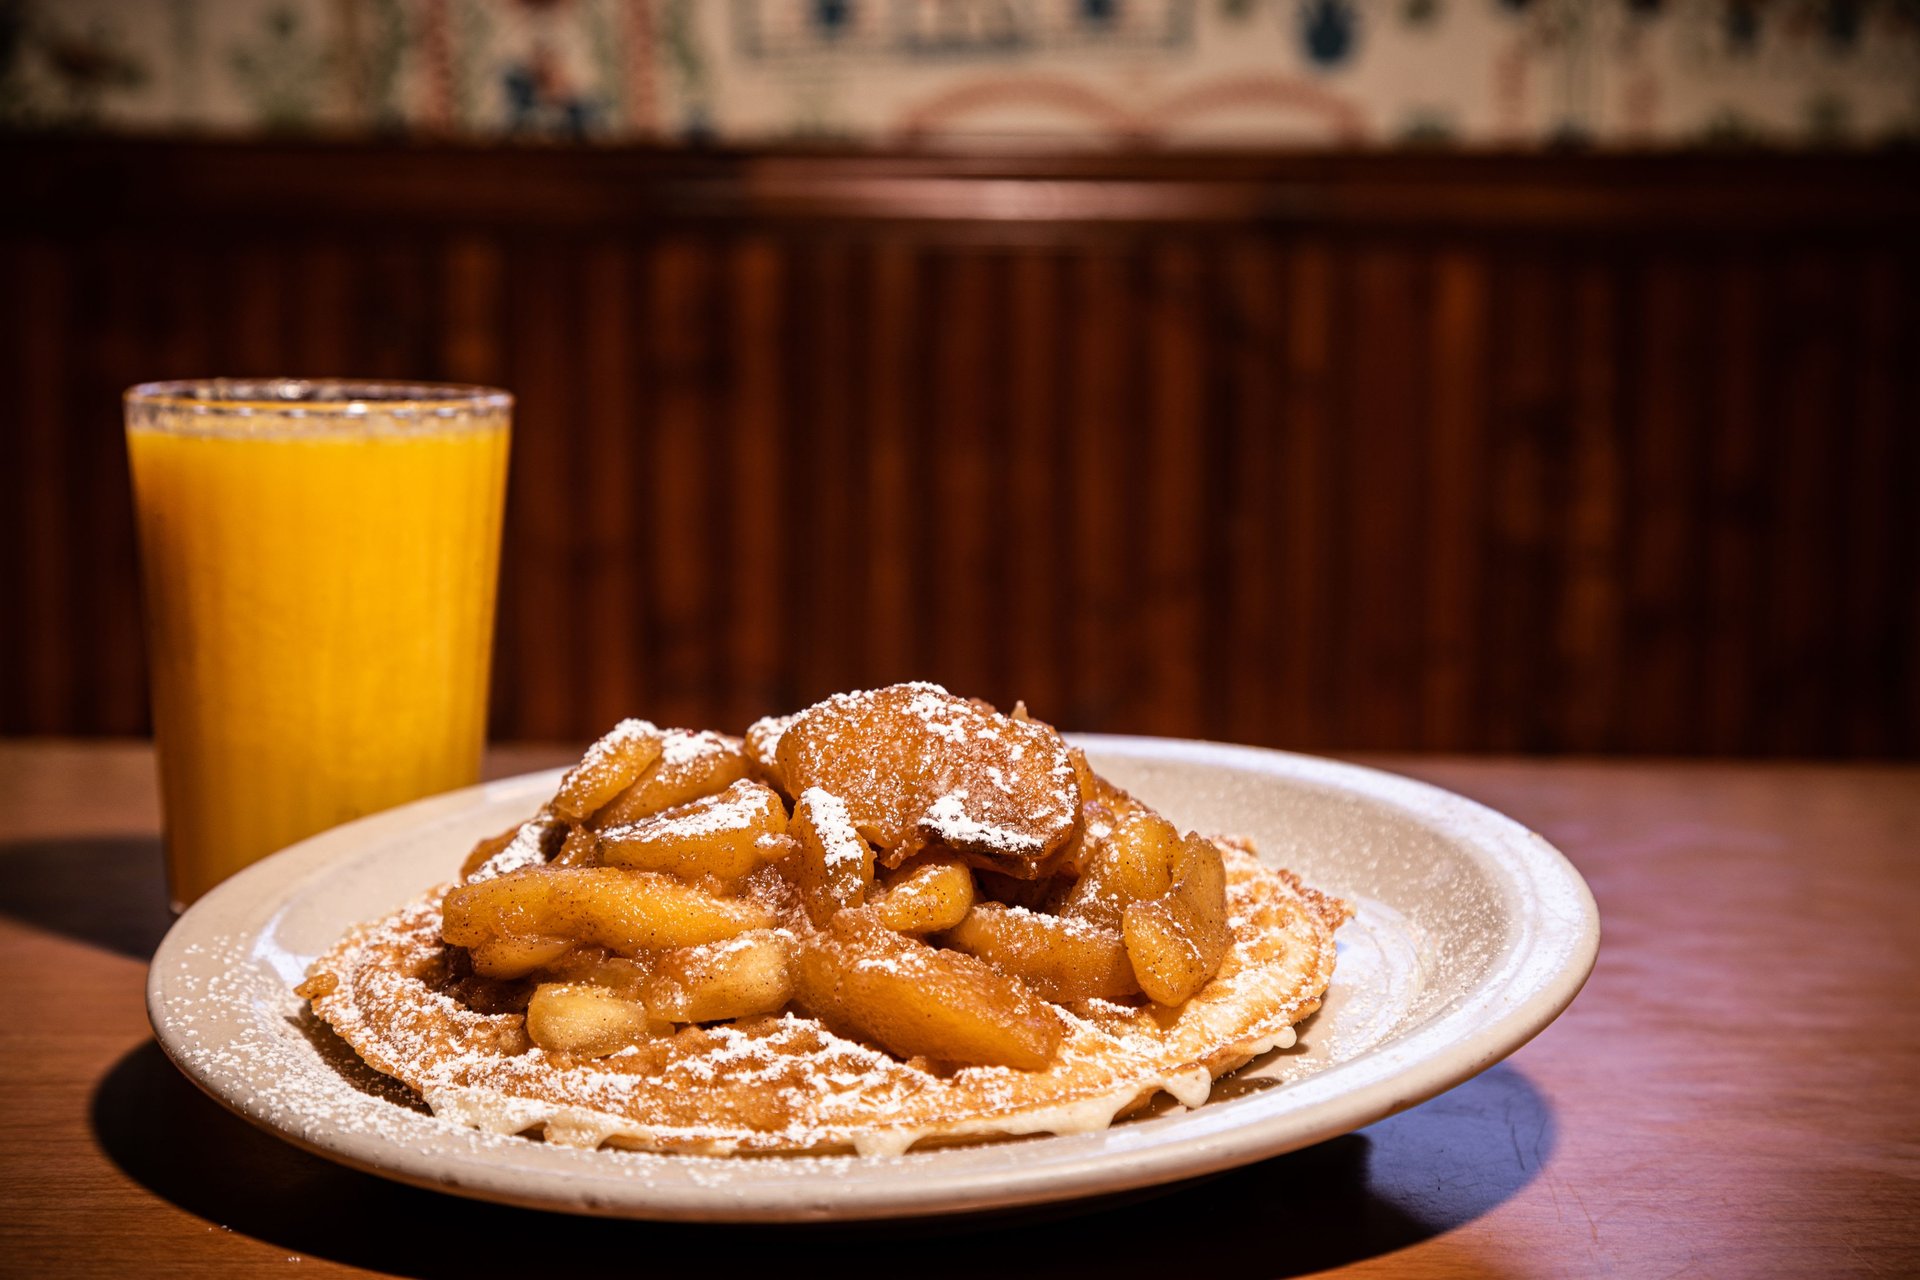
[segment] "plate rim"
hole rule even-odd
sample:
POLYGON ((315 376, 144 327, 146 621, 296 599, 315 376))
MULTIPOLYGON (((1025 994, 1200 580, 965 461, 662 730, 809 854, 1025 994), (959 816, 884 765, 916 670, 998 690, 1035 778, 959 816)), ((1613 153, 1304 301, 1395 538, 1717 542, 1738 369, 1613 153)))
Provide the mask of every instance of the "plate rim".
MULTIPOLYGON (((1522 935, 1464 995, 1490 997, 1496 972, 1519 971, 1527 982, 1489 1016, 1471 1017, 1480 1006, 1445 1009, 1398 1039, 1273 1091, 1292 1101, 1260 1115, 1261 1094, 1235 1101, 1239 1125, 1195 1124, 1208 1108, 1143 1122, 1139 1128, 1182 1122, 1196 1132, 1113 1152, 1092 1152, 1066 1163, 1017 1160, 993 1171, 929 1169, 940 1151, 878 1159, 924 1163, 912 1176, 865 1181, 856 1197, 800 1193, 804 1180, 766 1184, 760 1199, 742 1198, 740 1183, 704 1186, 695 1178, 670 1186, 607 1172, 536 1168, 492 1157, 474 1130, 448 1130, 467 1151, 448 1153, 358 1134, 367 1145, 392 1147, 389 1160, 368 1159, 336 1133, 309 1134, 279 1123, 271 1108, 196 1059, 167 1015, 188 949, 206 936, 259 938, 291 901, 369 841, 455 817, 471 807, 549 792, 565 768, 538 770, 423 799, 338 826, 283 849, 221 883, 176 919, 151 960, 146 991, 149 1020, 162 1051, 200 1090, 235 1115, 311 1154, 394 1181, 483 1200, 549 1210, 636 1219, 725 1222, 853 1221, 972 1213, 1095 1197, 1198 1177, 1285 1153, 1364 1127, 1445 1092, 1515 1052, 1559 1016, 1583 988, 1597 959, 1601 925, 1592 892, 1566 855, 1513 818, 1448 789, 1386 770, 1310 754, 1193 739, 1078 733, 1066 736, 1096 756, 1222 765, 1352 794, 1397 808, 1471 852, 1482 868, 1547 892, 1513 897, 1528 909, 1517 923, 1522 935), (251 923, 240 935, 224 922, 237 915, 251 923)), ((637 1158, 687 1162, 706 1158, 662 1154, 637 1158)), ((781 1157, 858 1163, 871 1157, 781 1157)))

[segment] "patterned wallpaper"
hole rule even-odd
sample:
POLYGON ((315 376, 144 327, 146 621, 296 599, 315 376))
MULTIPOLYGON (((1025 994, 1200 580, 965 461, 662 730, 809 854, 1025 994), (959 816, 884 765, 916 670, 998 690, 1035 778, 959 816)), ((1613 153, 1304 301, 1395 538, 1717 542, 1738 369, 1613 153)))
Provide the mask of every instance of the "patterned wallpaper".
POLYGON ((1869 146, 1920 141, 1920 0, 0 0, 0 125, 17 129, 102 129, 134 132, 744 142, 802 139, 895 144, 966 137, 1135 146, 1869 146))

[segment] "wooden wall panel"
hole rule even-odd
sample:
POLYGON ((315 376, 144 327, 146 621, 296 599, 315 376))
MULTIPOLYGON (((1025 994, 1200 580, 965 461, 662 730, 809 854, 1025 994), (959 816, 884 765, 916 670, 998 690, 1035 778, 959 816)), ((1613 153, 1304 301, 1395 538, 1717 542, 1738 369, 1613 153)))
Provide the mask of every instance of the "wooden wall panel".
POLYGON ((0 216, 0 733, 129 733, 145 726, 135 563, 116 395, 133 380, 202 374, 339 373, 499 382, 520 396, 499 625, 494 729, 501 737, 583 739, 622 714, 732 727, 847 686, 924 676, 1082 728, 1211 736, 1305 748, 1878 755, 1920 752, 1919 226, 1911 160, 1087 159, 429 151, 13 142, 0 150, 27 197, 0 216))

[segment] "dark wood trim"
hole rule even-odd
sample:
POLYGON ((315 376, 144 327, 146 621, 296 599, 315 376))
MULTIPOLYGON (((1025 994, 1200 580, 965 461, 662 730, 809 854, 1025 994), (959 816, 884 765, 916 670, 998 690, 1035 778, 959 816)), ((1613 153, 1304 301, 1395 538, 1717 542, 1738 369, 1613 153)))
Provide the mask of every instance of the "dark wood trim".
POLYGON ((1833 230, 1920 224, 1920 155, 1644 154, 1575 155, 1408 153, 1290 155, 1038 153, 1005 156, 824 151, 716 151, 646 148, 486 148, 434 145, 15 138, 0 141, 0 165, 15 196, 0 209, 0 226, 280 222, 463 224, 561 230, 689 220, 973 225, 977 227, 1276 226, 1583 232, 1833 230))

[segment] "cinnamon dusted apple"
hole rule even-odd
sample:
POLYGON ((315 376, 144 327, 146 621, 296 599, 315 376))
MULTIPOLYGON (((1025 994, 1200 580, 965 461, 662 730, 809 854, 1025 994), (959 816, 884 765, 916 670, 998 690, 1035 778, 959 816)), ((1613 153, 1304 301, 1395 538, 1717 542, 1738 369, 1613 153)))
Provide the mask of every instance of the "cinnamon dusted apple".
POLYGON ((915 683, 832 697, 797 715, 781 734, 776 754, 777 771, 792 795, 815 786, 843 800, 859 833, 873 844, 883 865, 893 867, 930 846, 952 851, 972 864, 1021 879, 1040 878, 1073 836, 1079 820, 1080 787, 1064 741, 1049 726, 1011 718, 931 684, 915 683))
POLYGON ((1046 914, 990 901, 978 903, 941 941, 953 948, 980 957, 1001 970, 1017 976, 1048 1000, 1069 1002, 1093 999, 1123 1000, 1139 994, 1142 988, 1121 931, 1071 916, 1046 914))
POLYGON ((952 929, 965 918, 975 902, 974 876, 965 864, 950 855, 930 854, 890 873, 869 900, 870 915, 886 927, 903 933, 924 934, 952 929))
POLYGON ((746 776, 749 765, 740 739, 710 731, 698 732, 676 729, 662 732, 659 752, 650 766, 643 770, 594 817, 601 827, 627 824, 717 792, 746 776))
POLYGON ((844 913, 803 945, 796 968, 796 992, 803 1006, 833 1027, 878 1044, 899 1057, 1037 1070, 1047 1066, 1062 1042, 1064 1029, 1053 1009, 1030 987, 989 964, 961 952, 943 949, 890 930, 856 911, 844 913))
POLYGON ((627 823, 603 828, 595 834, 600 860, 608 865, 674 872, 686 878, 708 877, 729 881, 746 875, 762 862, 778 858, 787 851, 788 811, 778 795, 764 784, 743 778, 717 792, 627 823))

